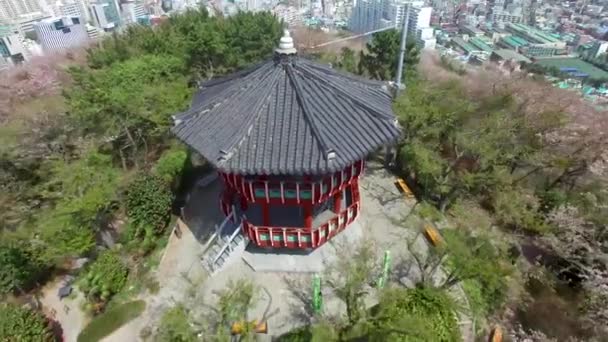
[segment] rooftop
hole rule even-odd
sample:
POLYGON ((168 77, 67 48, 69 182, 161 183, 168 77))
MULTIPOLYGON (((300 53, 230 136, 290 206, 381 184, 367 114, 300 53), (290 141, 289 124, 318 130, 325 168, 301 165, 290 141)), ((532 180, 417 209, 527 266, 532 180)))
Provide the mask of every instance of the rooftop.
POLYGON ((338 171, 365 157, 371 152, 397 139, 400 132, 391 108, 392 98, 386 84, 339 72, 328 66, 298 57, 290 37, 285 35, 273 58, 247 69, 222 78, 204 83, 195 96, 190 109, 175 116, 175 126, 172 130, 179 138, 224 172, 251 175, 284 175, 323 174, 338 171))
POLYGON ((477 37, 475 37, 470 39, 469 38, 469 43, 482 50, 482 51, 491 52, 493 51, 492 47, 487 44, 484 40, 477 37))
POLYGON ((501 59, 508 60, 512 60, 518 62, 532 63, 531 62, 531 60, 525 56, 518 53, 512 50, 506 49, 497 49, 499 50, 495 50, 492 52, 501 58, 501 59))
POLYGON ((467 53, 475 52, 477 51, 481 51, 482 49, 475 46, 471 44, 463 39, 459 37, 454 37, 453 39, 452 37, 452 42, 459 46, 461 48, 467 53))
POLYGON ((535 41, 535 43, 543 43, 541 44, 550 43, 557 43, 561 41, 554 36, 530 26, 522 24, 510 23, 509 26, 512 29, 520 33, 525 33, 529 37, 535 41))

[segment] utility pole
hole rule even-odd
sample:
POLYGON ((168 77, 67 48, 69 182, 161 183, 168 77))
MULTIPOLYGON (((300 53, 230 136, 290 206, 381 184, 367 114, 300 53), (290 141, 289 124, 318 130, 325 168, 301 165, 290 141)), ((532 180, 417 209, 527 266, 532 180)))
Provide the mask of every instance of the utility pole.
MULTIPOLYGON (((404 18, 403 22, 402 31, 399 54, 398 65, 395 84, 396 88, 395 93, 395 98, 399 93, 402 86, 402 77, 404 64, 404 60, 406 49, 406 44, 408 32, 409 21, 410 7, 410 3, 403 4, 406 8, 405 20, 404 18)), ((405 89, 405 84, 403 84, 403 88, 405 89)))
MULTIPOLYGON (((398 97, 400 92, 402 88, 405 89, 405 84, 402 85, 402 77, 404 64, 404 60, 406 49, 406 44, 408 32, 410 9, 410 3, 405 3, 404 5, 406 10, 405 17, 403 21, 401 36, 400 47, 397 72, 396 77, 393 101, 398 97)), ((397 153, 391 153, 395 146, 388 146, 388 144, 385 148, 385 166, 389 167, 393 165, 396 159, 397 153)))

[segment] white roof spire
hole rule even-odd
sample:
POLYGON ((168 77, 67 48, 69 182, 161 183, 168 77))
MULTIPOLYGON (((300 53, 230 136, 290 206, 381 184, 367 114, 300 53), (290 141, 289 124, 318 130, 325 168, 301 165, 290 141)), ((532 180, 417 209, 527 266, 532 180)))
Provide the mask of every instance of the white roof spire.
POLYGON ((279 46, 275 51, 280 54, 284 54, 288 55, 291 54, 296 54, 297 50, 295 49, 293 40, 290 35, 289 31, 285 28, 283 37, 280 39, 279 46))

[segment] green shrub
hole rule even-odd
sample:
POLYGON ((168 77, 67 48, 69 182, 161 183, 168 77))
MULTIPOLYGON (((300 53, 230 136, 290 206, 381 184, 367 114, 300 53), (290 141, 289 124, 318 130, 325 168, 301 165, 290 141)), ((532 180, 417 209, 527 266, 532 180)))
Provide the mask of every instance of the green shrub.
POLYGON ((436 207, 431 204, 427 202, 420 202, 417 207, 416 210, 417 214, 423 218, 432 222, 438 222, 443 220, 443 216, 442 214, 436 207))
MULTIPOLYGON (((18 289, 27 289, 48 268, 40 257, 40 252, 36 250, 29 244, 23 241, 4 241, 0 243, 0 294, 10 293, 18 289)), ((6 240, 6 237, 1 238, 6 240)))
POLYGON ((95 235, 89 224, 79 224, 69 216, 63 215, 59 215, 49 211, 47 215, 41 215, 40 218, 46 218, 46 220, 40 220, 39 226, 42 228, 39 235, 41 240, 45 242, 44 258, 53 262, 60 262, 66 258, 82 256, 91 251, 95 246, 95 235))
POLYGON ((155 336, 155 340, 161 342, 194 342, 199 340, 196 333, 190 325, 190 318, 188 312, 181 304, 166 311, 162 316, 157 335, 155 336))
MULTIPOLYGON (((456 305, 445 291, 434 288, 418 288, 407 290, 399 288, 387 290, 382 296, 378 308, 379 312, 375 316, 381 317, 385 320, 382 324, 397 326, 403 317, 415 317, 419 323, 424 325, 424 327, 418 327, 420 331, 425 331, 430 336, 418 337, 414 336, 392 335, 390 341, 440 341, 444 342, 457 341, 461 340, 455 309, 456 305)), ((399 326, 398 328, 407 330, 407 327, 399 326)))
POLYGON ((128 302, 115 307, 98 316, 87 325, 79 335, 77 341, 80 342, 96 342, 107 336, 118 329, 125 324, 139 316, 145 309, 146 303, 142 300, 137 300, 139 301, 128 302))
POLYGON ((171 149, 164 152, 159 159, 156 164, 154 170, 156 174, 167 182, 171 183, 178 179, 181 175, 188 157, 187 152, 182 149, 171 149))
POLYGON ((79 281, 80 289, 87 294, 88 297, 98 298, 103 301, 107 301, 113 295, 122 290, 126 282, 128 273, 128 269, 116 251, 105 251, 93 262, 88 271, 79 281))
POLYGON ((464 230, 444 230, 443 235, 447 243, 449 254, 445 267, 448 273, 455 273, 462 282, 463 287, 469 299, 473 313, 478 317, 487 316, 491 311, 499 308, 504 302, 508 285, 508 276, 511 272, 512 268, 506 251, 494 245, 487 237, 482 235, 474 236, 464 230))
POLYGON ((495 196, 493 205, 496 217, 499 223, 507 227, 524 230, 533 233, 545 233, 548 229, 539 211, 540 207, 539 200, 535 195, 528 193, 523 189, 515 189, 498 192, 495 196))
MULTIPOLYGON (((313 327, 309 326, 298 328, 291 331, 280 336, 276 341, 283 342, 307 342, 312 341, 313 335, 312 331, 313 327)), ((329 338, 328 341, 332 341, 329 338)))
POLYGON ((155 232, 159 233, 163 231, 166 226, 170 221, 171 215, 171 208, 173 197, 168 184, 160 177, 148 174, 139 174, 135 180, 128 186, 126 203, 127 213, 132 224, 139 228, 151 227, 155 232))
POLYGON ((34 341, 38 342, 54 341, 53 334, 48 321, 43 315, 35 311, 25 308, 10 304, 0 304, 0 341, 34 341))
POLYGON ((541 191, 536 194, 540 200, 540 210, 544 213, 548 213, 553 209, 561 206, 567 203, 568 199, 567 193, 559 189, 551 189, 553 190, 541 191))

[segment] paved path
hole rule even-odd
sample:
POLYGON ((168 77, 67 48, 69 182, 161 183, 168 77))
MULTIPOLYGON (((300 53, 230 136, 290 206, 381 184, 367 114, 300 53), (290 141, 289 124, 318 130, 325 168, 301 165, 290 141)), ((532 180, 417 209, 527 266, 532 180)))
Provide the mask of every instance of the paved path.
POLYGON ((204 280, 205 273, 200 263, 201 251, 201 244, 193 233, 182 225, 180 239, 174 233, 169 240, 163 257, 156 272, 156 276, 160 286, 159 292, 155 294, 144 293, 139 297, 147 302, 146 310, 141 316, 128 323, 107 337, 102 341, 109 342, 137 341, 141 340, 140 335, 143 328, 156 326, 164 311, 178 303, 187 301, 189 292, 204 280))
POLYGON ((54 311, 54 318, 62 325, 64 340, 66 342, 76 342, 79 333, 89 320, 80 308, 80 303, 84 302, 84 297, 79 291, 75 291, 76 295, 60 300, 58 296, 58 291, 62 284, 62 280, 60 279, 46 285, 41 291, 41 296, 40 301, 42 304, 42 311, 51 318, 54 311))

